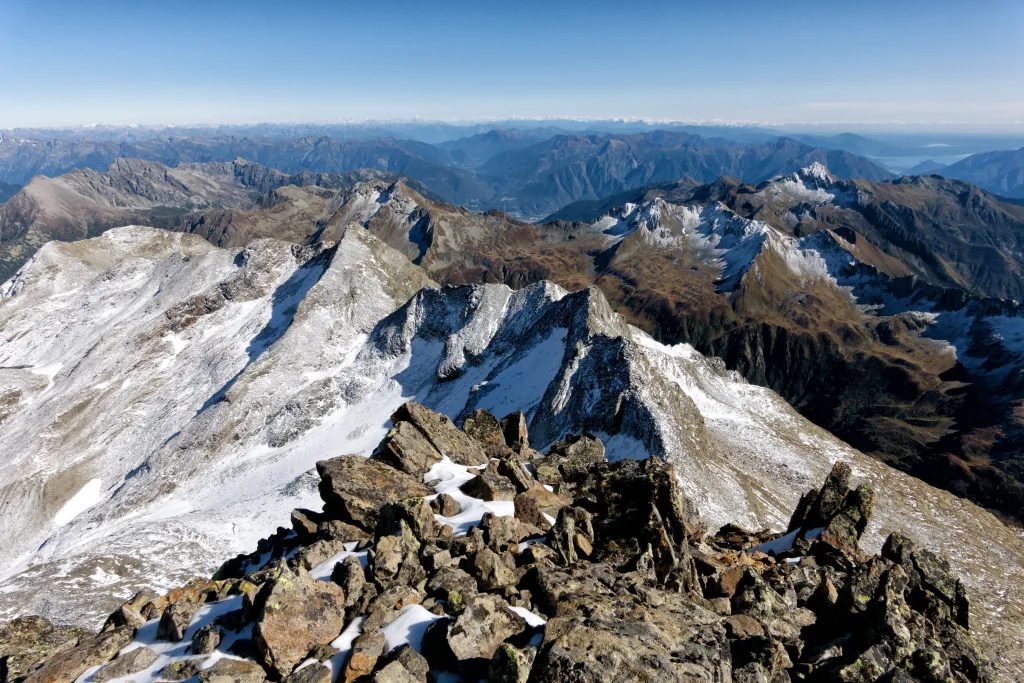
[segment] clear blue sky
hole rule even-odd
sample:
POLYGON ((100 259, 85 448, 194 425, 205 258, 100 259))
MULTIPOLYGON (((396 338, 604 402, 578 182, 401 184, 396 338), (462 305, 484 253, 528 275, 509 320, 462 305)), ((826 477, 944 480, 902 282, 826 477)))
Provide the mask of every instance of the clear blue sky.
POLYGON ((241 1, 0 0, 0 127, 100 123, 231 123, 382 118, 470 119, 519 116, 638 117, 681 120, 958 122, 1002 126, 1024 121, 1024 0, 909 0, 710 2, 389 2, 241 1))

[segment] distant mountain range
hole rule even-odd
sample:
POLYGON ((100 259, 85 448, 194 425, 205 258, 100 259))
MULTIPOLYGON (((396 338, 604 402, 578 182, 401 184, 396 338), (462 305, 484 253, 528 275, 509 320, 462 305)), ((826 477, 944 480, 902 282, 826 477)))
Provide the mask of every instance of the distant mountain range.
POLYGON ((573 201, 599 198, 634 187, 689 175, 704 183, 726 173, 754 183, 818 162, 827 164, 842 176, 882 180, 893 176, 872 161, 842 151, 811 147, 785 137, 757 145, 737 143, 723 138, 706 138, 689 133, 664 131, 633 134, 561 135, 543 138, 548 131, 492 131, 436 146, 413 140, 390 138, 340 140, 329 136, 293 138, 223 137, 206 136, 151 138, 138 141, 46 140, 11 137, 0 138, 0 182, 24 184, 37 175, 56 176, 79 167, 105 171, 117 158, 139 158, 171 166, 187 163, 226 162, 241 158, 288 172, 340 173, 367 168, 414 177, 435 194, 477 211, 496 207, 522 218, 537 219, 573 201))
POLYGON ((996 151, 972 155, 956 163, 934 170, 943 176, 965 180, 996 194, 1012 198, 1024 198, 1024 147, 1016 150, 996 151))

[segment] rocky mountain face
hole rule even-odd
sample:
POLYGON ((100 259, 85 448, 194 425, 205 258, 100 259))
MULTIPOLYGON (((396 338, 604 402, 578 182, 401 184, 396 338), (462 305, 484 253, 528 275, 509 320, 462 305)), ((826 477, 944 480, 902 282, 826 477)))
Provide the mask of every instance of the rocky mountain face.
MULTIPOLYGON (((402 176, 367 169, 343 174, 305 173, 289 174, 239 159, 222 163, 182 164, 173 168, 138 159, 116 159, 106 171, 79 170, 54 178, 38 176, 0 207, 0 277, 8 278, 43 244, 54 239, 72 241, 98 235, 108 228, 141 222, 179 231, 196 232, 222 246, 241 246, 258 237, 274 235, 300 242, 317 231, 332 215, 332 201, 360 183, 381 180, 391 184, 402 176)), ((414 180, 404 178, 404 182, 429 195, 428 191, 414 180)), ((344 199, 333 202, 336 207, 344 199)))
POLYGON ((227 561, 210 580, 198 579, 162 595, 143 590, 114 610, 99 633, 59 627, 37 617, 22 617, 0 628, 4 680, 13 683, 131 680, 251 681, 412 683, 451 679, 545 683, 617 681, 991 681, 1014 675, 1015 663, 1003 660, 996 669, 972 633, 972 604, 949 563, 894 531, 876 555, 861 552, 858 542, 873 517, 877 493, 866 483, 851 490, 851 469, 837 462, 821 487, 804 494, 783 536, 728 525, 709 535, 692 501, 681 491, 673 466, 657 458, 609 460, 599 438, 571 434, 543 454, 533 449, 522 411, 500 419, 481 408, 464 415, 462 429, 418 403, 405 403, 390 417, 391 428, 369 458, 345 455, 317 462, 322 511, 295 509, 290 526, 260 541, 257 551, 227 561))
MULTIPOLYGON (((691 343, 702 353, 718 356, 751 381, 773 388, 805 415, 858 448, 934 484, 966 496, 1014 520, 1024 502, 1020 457, 1022 428, 1017 410, 1022 362, 1018 309, 985 296, 1013 294, 1023 287, 1015 254, 1023 225, 1021 209, 960 182, 931 177, 879 183, 839 180, 820 164, 754 187, 725 177, 703 187, 688 179, 652 185, 603 200, 574 204, 555 215, 574 219, 531 225, 494 210, 480 215, 424 196, 414 181, 373 178, 357 184, 366 174, 288 176, 255 164, 182 166, 216 188, 244 208, 101 208, 115 203, 80 190, 76 195, 123 221, 141 220, 164 229, 199 234, 220 247, 241 248, 258 238, 271 236, 305 246, 340 238, 351 224, 360 226, 425 269, 434 281, 450 284, 502 282, 516 289, 547 279, 573 291, 597 285, 615 310, 662 341, 691 343)), ((120 206, 151 206, 146 176, 112 173, 103 176, 106 185, 123 189, 120 206)), ((166 183, 158 188, 169 202, 185 203, 191 195, 166 183)), ((92 221, 84 231, 101 232, 109 223, 92 221)), ((165 175, 170 170, 138 162, 165 175)), ((43 216, 32 225, 49 225, 43 216)))
POLYGON ((613 304, 661 340, 690 342, 703 352, 719 356, 751 380, 776 389, 807 416, 863 450, 1017 519, 1024 496, 1018 452, 1021 428, 1015 405, 1022 398, 1015 381, 1021 365, 1019 306, 994 297, 1018 296, 1024 284, 1017 255, 1023 223, 1021 209, 961 182, 934 177, 904 178, 891 182, 839 181, 821 166, 754 187, 726 177, 697 189, 686 183, 652 185, 596 204, 573 205, 556 214, 595 225, 621 223, 628 206, 636 217, 700 238, 702 232, 715 241, 716 252, 680 260, 676 248, 671 255, 621 246, 594 276, 613 304), (671 228, 695 211, 724 227, 671 228))
MULTIPOLYGON (((0 305, 0 448, 10 455, 0 466, 0 610, 7 618, 32 612, 62 623, 92 624, 140 589, 162 594, 196 576, 209 575, 231 554, 250 551, 296 508, 317 509, 325 487, 311 471, 316 462, 346 454, 371 455, 405 472, 433 463, 431 452, 403 422, 427 423, 400 407, 410 399, 461 424, 478 409, 500 416, 523 410, 522 422, 508 421, 501 434, 522 433, 547 459, 530 456, 532 471, 493 464, 463 491, 469 473, 439 472, 408 485, 411 496, 432 495, 418 483, 442 478, 460 513, 444 498, 441 511, 460 535, 511 492, 506 483, 557 470, 564 481, 575 481, 571 462, 584 447, 566 435, 589 431, 603 440, 607 460, 632 463, 651 454, 671 464, 680 487, 712 530, 730 521, 749 529, 785 530, 804 490, 818 485, 841 459, 878 495, 869 523, 852 522, 866 553, 879 552, 892 532, 901 529, 917 546, 945 554, 971 602, 971 624, 992 659, 1017 670, 1022 645, 1024 544, 1018 534, 973 504, 864 456, 803 418, 773 391, 750 384, 686 344, 665 347, 615 313, 598 286, 571 293, 546 281, 515 290, 501 284, 435 289, 425 271, 364 227, 345 229, 337 242, 301 246, 264 238, 237 249, 219 248, 194 235, 128 226, 75 243, 48 243, 3 289, 0 305), (391 429, 390 446, 376 447, 391 429)), ((320 465, 322 481, 362 481, 359 497, 340 493, 325 506, 326 518, 311 515, 308 529, 339 522, 368 530, 374 507, 364 496, 396 487, 402 478, 391 474, 358 479, 348 470, 320 465)), ((186 631, 197 613, 182 605, 149 627, 160 636, 186 631)), ((650 223, 625 239, 701 244, 650 223)), ((431 440, 433 448, 451 458, 466 441, 448 432, 431 440)), ((568 558, 605 541, 566 533, 568 558)), ((272 542, 258 545, 259 561, 231 565, 245 574, 275 554, 272 542)), ((589 239, 620 239, 624 224, 604 222, 589 239)), ((318 605, 328 605, 334 590, 313 585, 302 589, 318 605)), ((925 634, 914 625, 905 650, 887 655, 899 663, 925 634)), ((335 611, 318 638, 336 637, 345 624, 335 611)), ((100 640, 108 653, 128 645, 122 631, 100 640)), ((293 667, 310 650, 307 643, 275 661, 293 667)), ((400 555, 380 560, 401 575, 404 550, 388 540, 400 555)), ((73 661, 101 664, 90 644, 73 661)), ((788 247, 769 235, 747 231, 750 238, 788 247)), ((777 645, 758 640, 775 654, 776 666, 784 661, 777 645)), ((900 623, 927 624, 903 610, 900 623)), ((498 559, 494 572, 511 569, 498 559)))
POLYGON ((1007 197, 1018 198, 1024 197, 1024 148, 1014 150, 997 151, 974 154, 954 163, 935 170, 934 172, 948 178, 956 178, 973 184, 995 194, 1007 197))

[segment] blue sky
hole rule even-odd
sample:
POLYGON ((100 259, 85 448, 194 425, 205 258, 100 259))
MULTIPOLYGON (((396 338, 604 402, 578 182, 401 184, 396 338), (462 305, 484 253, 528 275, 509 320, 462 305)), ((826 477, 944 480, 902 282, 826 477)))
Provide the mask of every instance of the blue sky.
POLYGON ((1024 4, 1021 0, 800 2, 486 2, 204 2, 0 0, 0 127, 97 123, 235 123, 397 118, 460 119, 557 116, 765 122, 901 122, 1020 129, 1024 118, 1024 4))

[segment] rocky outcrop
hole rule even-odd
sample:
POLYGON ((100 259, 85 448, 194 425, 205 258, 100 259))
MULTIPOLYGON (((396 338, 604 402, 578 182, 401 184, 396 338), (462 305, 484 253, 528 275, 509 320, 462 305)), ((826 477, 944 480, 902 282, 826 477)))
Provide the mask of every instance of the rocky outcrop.
MULTIPOLYGON (((786 533, 750 532, 731 524, 709 535, 692 502, 681 492, 673 466, 658 459, 606 461, 599 439, 571 436, 542 454, 530 449, 522 424, 509 433, 495 417, 478 410, 458 436, 424 407, 411 403, 395 414, 414 418, 394 424, 442 425, 448 458, 469 439, 498 457, 483 470, 448 463, 480 481, 511 465, 528 473, 545 464, 553 493, 537 481, 515 497, 512 517, 485 512, 465 534, 456 535, 425 499, 434 495, 408 473, 401 459, 361 459, 349 455, 320 463, 324 512, 298 510, 293 515, 297 530, 267 540, 262 554, 231 564, 242 575, 189 585, 162 596, 136 596, 110 617, 107 630, 97 635, 55 627, 42 620, 23 619, 0 628, 0 647, 9 682, 70 683, 88 668, 101 665, 93 680, 125 676, 157 663, 157 654, 143 647, 114 658, 135 634, 135 626, 116 624, 139 613, 160 640, 191 639, 189 656, 167 662, 160 677, 172 681, 197 675, 201 683, 287 681, 294 683, 329 683, 333 675, 344 682, 424 683, 447 671, 469 680, 524 683, 839 681, 949 681, 974 683, 993 680, 993 669, 969 630, 969 603, 963 586, 946 562, 896 531, 877 556, 864 553, 857 543, 876 501, 866 485, 851 489, 852 471, 838 462, 820 489, 804 495, 786 533), (337 543, 323 536, 331 521, 372 525, 372 539, 337 543), (198 604, 236 600, 241 606, 205 622, 193 619, 198 604), (215 649, 244 657, 203 663, 215 649)), ((464 499, 471 510, 486 501, 476 497, 464 499)))

